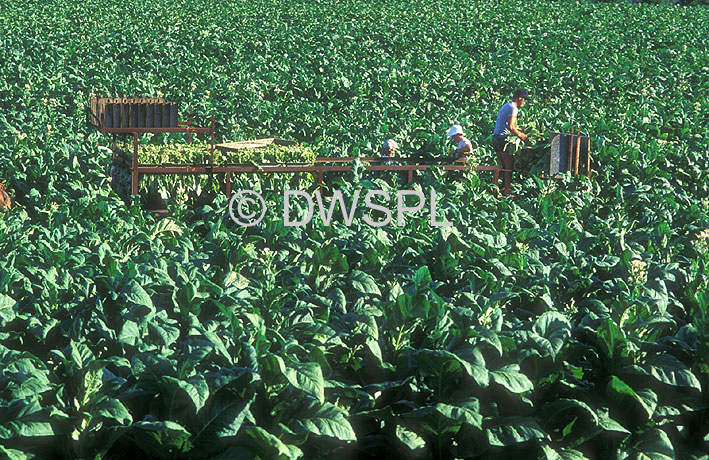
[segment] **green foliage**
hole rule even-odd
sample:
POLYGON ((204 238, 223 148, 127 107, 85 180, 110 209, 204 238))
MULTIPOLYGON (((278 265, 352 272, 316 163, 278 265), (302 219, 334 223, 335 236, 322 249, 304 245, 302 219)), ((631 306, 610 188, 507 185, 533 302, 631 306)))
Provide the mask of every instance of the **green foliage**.
MULTIPOLYGON (((0 69, 0 182, 7 185, 16 205, 0 223, 0 456, 11 458, 223 458, 544 458, 548 459, 705 458, 709 447, 709 165, 707 161, 709 34, 706 9, 612 3, 518 1, 500 5, 454 1, 236 2, 12 2, 0 0, 0 39, 4 64, 0 69), (134 203, 124 204, 109 186, 126 190, 127 171, 109 167, 109 138, 83 126, 89 94, 163 94, 202 114, 215 113, 218 141, 280 136, 304 142, 299 148, 241 152, 243 156, 218 156, 218 162, 308 162, 317 154, 372 155, 387 136, 397 139, 403 154, 431 158, 451 150, 443 134, 452 122, 464 125, 482 165, 496 162, 488 142, 495 113, 517 86, 531 88, 534 98, 522 109, 519 123, 534 139, 516 159, 533 174, 545 152, 546 133, 579 125, 593 137, 594 179, 564 177, 558 182, 525 175, 514 184, 516 199, 494 199, 485 177, 466 172, 457 182, 437 169, 418 176, 413 188, 438 192, 438 215, 454 222, 454 228, 430 227, 427 212, 408 217, 404 226, 371 227, 357 213, 349 228, 336 218, 329 227, 317 219, 305 227, 285 227, 279 214, 285 189, 315 190, 308 177, 234 177, 234 188, 263 192, 270 212, 253 228, 238 227, 229 219, 219 177, 143 178, 145 191, 165 194, 172 217, 157 221, 134 203)), ((205 162, 204 138, 189 146, 178 136, 153 139, 140 143, 142 162, 205 162)), ((351 198, 355 189, 397 191, 397 181, 371 177, 357 163, 352 173, 328 179, 351 198)))

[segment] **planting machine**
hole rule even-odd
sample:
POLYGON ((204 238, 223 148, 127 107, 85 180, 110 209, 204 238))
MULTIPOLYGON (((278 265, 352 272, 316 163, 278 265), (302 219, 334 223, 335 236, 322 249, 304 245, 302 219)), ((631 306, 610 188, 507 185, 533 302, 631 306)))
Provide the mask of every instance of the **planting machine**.
MULTIPOLYGON (((312 173, 319 184, 323 184, 325 172, 343 172, 351 170, 355 157, 319 157, 310 163, 268 164, 236 164, 232 163, 214 164, 214 150, 232 152, 242 149, 262 148, 271 145, 294 145, 295 141, 273 138, 215 144, 214 115, 211 116, 207 127, 195 126, 191 110, 188 120, 183 122, 178 121, 179 104, 162 98, 122 97, 114 98, 100 97, 91 99, 87 117, 87 124, 113 136, 113 168, 122 168, 130 178, 129 195, 138 195, 140 178, 145 175, 155 175, 172 174, 176 175, 215 174, 224 175, 224 193, 231 195, 232 174, 251 173, 267 174, 278 173, 312 173), (210 140, 210 151, 208 160, 201 164, 146 164, 140 162, 139 136, 147 133, 185 133, 189 143, 195 134, 207 134, 210 140), (128 136, 132 136, 132 152, 119 151, 117 141, 119 134, 126 141, 128 136)), ((570 134, 552 133, 551 140, 550 177, 566 171, 578 174, 580 157, 584 155, 587 174, 590 178, 590 137, 570 134)), ((386 164, 382 164, 382 157, 359 157, 365 165, 365 170, 405 172, 410 183, 416 172, 425 170, 434 166, 449 171, 467 170, 466 159, 437 158, 434 164, 421 164, 422 160, 417 158, 386 158, 386 164)), ((474 169, 481 171, 493 171, 495 184, 501 172, 506 171, 498 166, 480 165, 474 169)))

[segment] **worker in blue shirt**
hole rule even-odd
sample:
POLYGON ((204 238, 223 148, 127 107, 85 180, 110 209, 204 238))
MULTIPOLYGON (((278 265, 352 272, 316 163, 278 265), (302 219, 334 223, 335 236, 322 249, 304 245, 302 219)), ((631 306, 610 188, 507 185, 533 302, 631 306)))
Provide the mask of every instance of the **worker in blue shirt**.
POLYGON ((514 159, 509 147, 507 140, 511 133, 520 138, 523 142, 527 139, 527 135, 518 129, 516 123, 519 110, 530 97, 529 92, 525 89, 519 89, 514 94, 512 100, 502 106, 498 113, 492 139, 492 144, 498 159, 498 165, 504 170, 504 182, 503 195, 509 195, 512 175, 512 171, 514 167, 514 159))

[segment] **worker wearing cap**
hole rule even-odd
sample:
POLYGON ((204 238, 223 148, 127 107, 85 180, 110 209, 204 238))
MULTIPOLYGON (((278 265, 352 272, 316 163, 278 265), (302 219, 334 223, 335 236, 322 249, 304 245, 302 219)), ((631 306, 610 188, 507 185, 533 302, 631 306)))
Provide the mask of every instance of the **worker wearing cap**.
POLYGON ((457 145, 456 149, 452 150, 448 155, 454 155, 457 162, 458 160, 465 161, 465 155, 472 152, 472 144, 464 135, 463 128, 459 125, 453 125, 447 133, 446 135, 457 145))
MULTIPOLYGON (((510 134, 514 134, 524 142, 527 138, 527 135, 518 129, 516 123, 519 110, 529 98, 529 92, 525 89, 519 89, 514 94, 512 100, 502 106, 498 113, 492 139, 492 144, 498 160, 498 166, 506 170, 504 173, 504 184, 503 195, 509 195, 512 175, 512 171, 514 167, 514 159, 512 154, 509 150, 509 146, 507 140, 510 134)), ((496 176, 496 186, 498 177, 496 176)))

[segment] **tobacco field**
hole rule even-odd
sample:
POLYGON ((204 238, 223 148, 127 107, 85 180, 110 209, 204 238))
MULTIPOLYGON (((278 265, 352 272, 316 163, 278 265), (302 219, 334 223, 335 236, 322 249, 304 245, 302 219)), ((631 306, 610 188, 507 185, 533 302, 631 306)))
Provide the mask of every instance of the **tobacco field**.
MULTIPOLYGON (((0 457, 12 459, 454 459, 709 459, 709 11, 706 6, 632 5, 626 2, 431 0, 251 0, 0 1, 0 179, 14 203, 0 215, 0 457), (184 183, 169 189, 171 216, 158 220, 135 203, 127 205, 111 188, 111 137, 86 126, 86 108, 91 95, 164 97, 201 116, 215 116, 218 142, 274 137, 298 140, 311 155, 371 156, 389 136, 399 142, 401 155, 435 159, 451 150, 444 133, 454 122, 465 127, 478 164, 496 164, 489 140, 497 111, 519 86, 533 94, 520 113, 519 125, 531 138, 516 160, 525 173, 516 174, 511 197, 495 198, 488 173, 465 172, 453 177, 435 169, 418 175, 413 184, 371 175, 357 163, 351 173, 333 175, 328 185, 351 197, 355 190, 410 188, 438 194, 438 215, 454 223, 453 227, 431 227, 427 211, 408 216, 404 226, 372 227, 359 211, 350 227, 339 221, 286 228, 280 213, 283 188, 315 189, 311 176, 238 176, 232 188, 262 191, 269 205, 265 220, 253 228, 235 225, 227 213, 228 197, 217 192, 219 177, 184 183), (592 138, 593 175, 541 180, 549 131, 568 131, 573 123, 592 138)), ((184 137, 141 136, 144 150, 157 156, 184 137)), ((165 179, 143 182, 146 191, 173 186, 165 179)))

